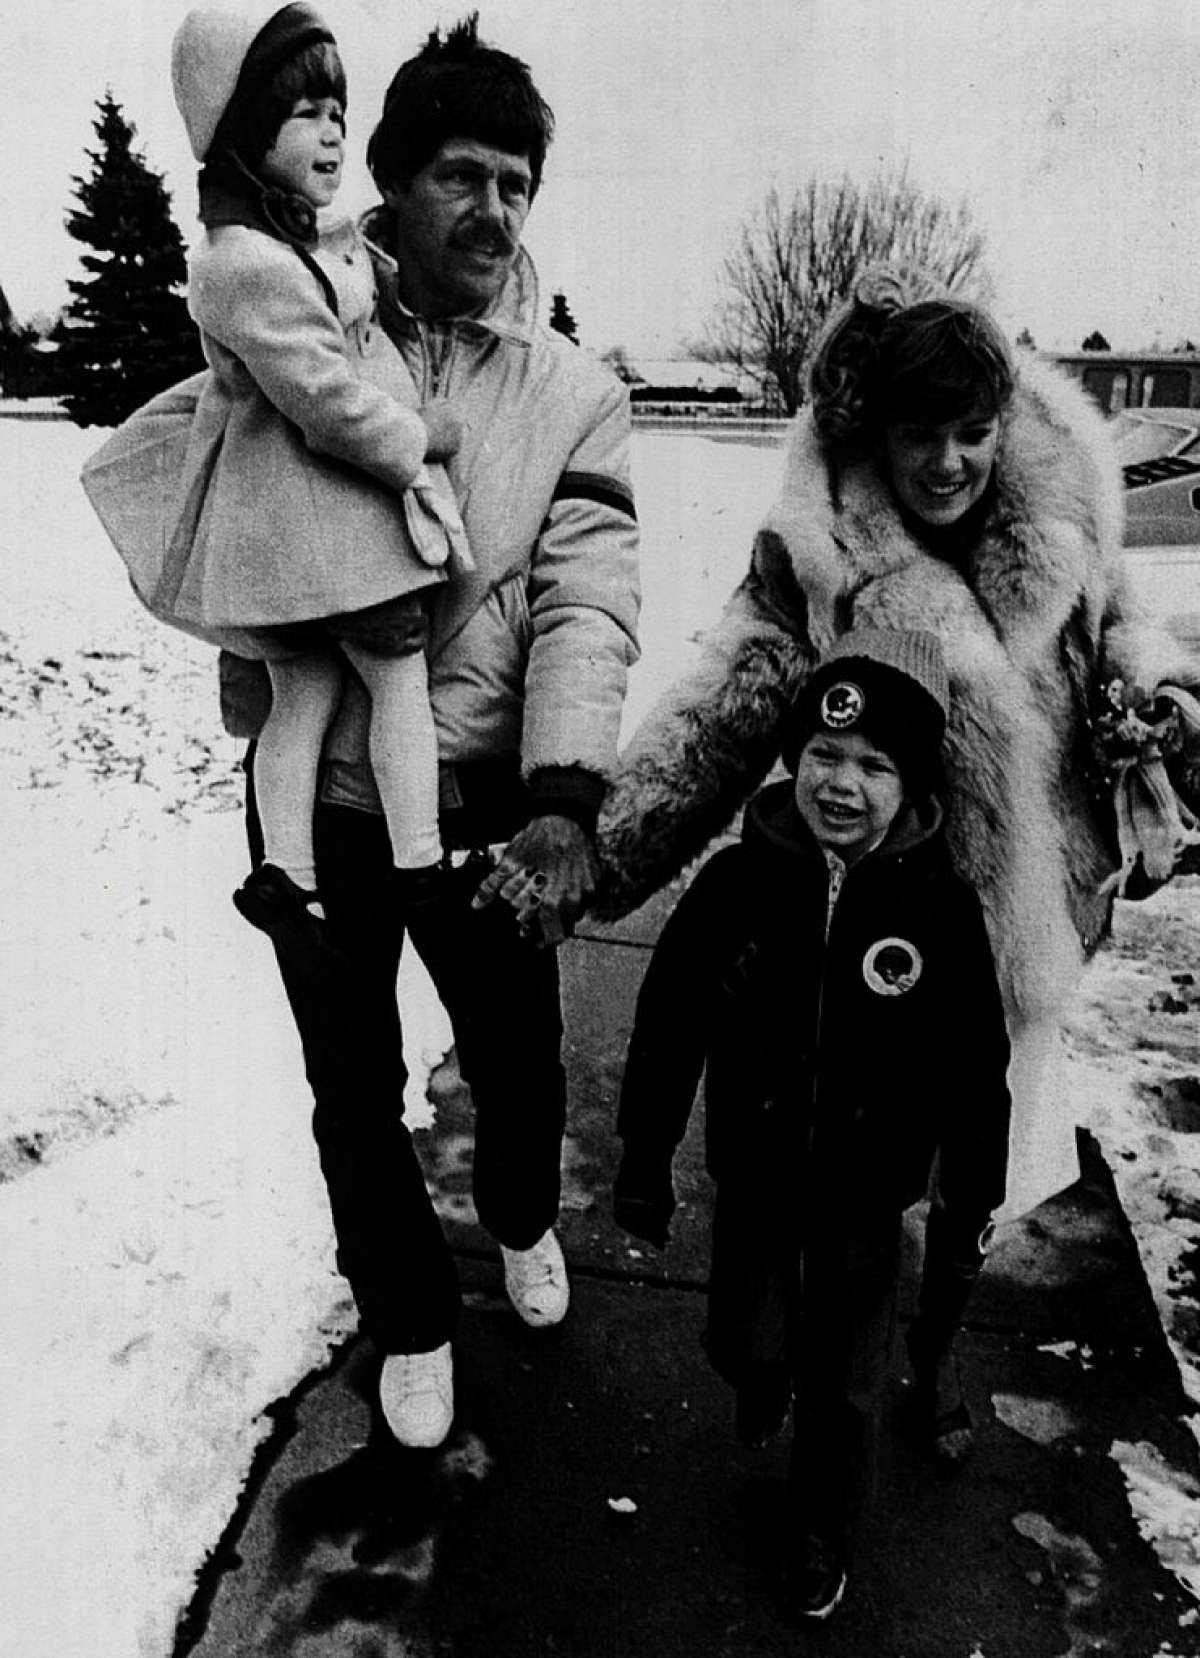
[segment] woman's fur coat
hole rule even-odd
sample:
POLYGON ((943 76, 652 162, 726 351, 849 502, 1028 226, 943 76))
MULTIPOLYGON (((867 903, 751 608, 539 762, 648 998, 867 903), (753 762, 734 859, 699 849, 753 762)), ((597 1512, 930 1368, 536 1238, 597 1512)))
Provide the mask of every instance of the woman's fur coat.
POLYGON ((756 537, 749 572, 733 595, 696 668, 653 708, 627 749, 601 817, 602 915, 617 916, 643 901, 701 852, 763 777, 778 754, 781 720, 797 690, 836 636, 858 625, 935 631, 944 646, 953 694, 946 746, 948 838, 956 867, 977 889, 984 905, 1011 1027, 1058 1017, 1082 964, 1106 932, 1111 902, 1099 889, 1118 864, 1107 795, 1092 757, 1089 724, 1097 688, 1114 675, 1147 692, 1165 679, 1195 686, 1200 672, 1179 643, 1138 614, 1125 588, 1120 552, 1123 522, 1121 479, 1106 423, 1074 383, 1031 356, 1022 357, 996 460, 996 488, 980 541, 962 567, 941 561, 908 533, 874 461, 863 460, 833 476, 807 411, 794 424, 779 496, 756 537))

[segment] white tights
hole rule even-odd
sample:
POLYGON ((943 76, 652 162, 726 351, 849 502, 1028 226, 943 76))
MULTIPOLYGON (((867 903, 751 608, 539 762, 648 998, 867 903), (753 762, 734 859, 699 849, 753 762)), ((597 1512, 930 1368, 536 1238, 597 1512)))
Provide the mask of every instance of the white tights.
MULTIPOLYGON (((254 783, 264 840, 264 856, 306 890, 316 889, 313 823, 319 765, 325 737, 339 700, 344 671, 336 656, 314 655, 268 662, 273 705, 257 744, 254 762, 254 783)), ((427 665, 423 651, 388 657, 370 654, 355 644, 343 642, 339 646, 364 681, 371 703, 368 749, 389 830, 395 866, 402 869, 424 868, 440 860, 436 735, 428 696, 427 665)))

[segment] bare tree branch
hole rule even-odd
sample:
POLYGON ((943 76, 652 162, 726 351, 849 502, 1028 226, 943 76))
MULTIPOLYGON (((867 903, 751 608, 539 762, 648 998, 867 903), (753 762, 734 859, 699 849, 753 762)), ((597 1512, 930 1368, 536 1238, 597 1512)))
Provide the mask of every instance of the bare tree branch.
POLYGON ((919 190, 903 168, 876 175, 864 188, 847 174, 834 183, 808 179, 786 203, 774 189, 742 226, 737 243, 723 261, 720 275, 723 297, 701 338, 689 347, 701 359, 730 365, 755 378, 767 396, 791 415, 801 402, 804 372, 814 339, 830 310, 848 293, 857 272, 867 264, 883 261, 919 267, 953 290, 981 287, 984 237, 974 228, 966 201, 952 206, 919 190))

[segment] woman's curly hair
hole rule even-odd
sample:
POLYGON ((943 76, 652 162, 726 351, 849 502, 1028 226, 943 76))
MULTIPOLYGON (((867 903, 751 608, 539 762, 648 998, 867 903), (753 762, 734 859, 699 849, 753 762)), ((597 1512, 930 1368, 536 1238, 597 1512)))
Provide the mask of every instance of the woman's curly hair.
POLYGON ((814 420, 825 447, 844 456, 869 447, 885 424, 900 414, 934 424, 957 418, 981 402, 998 414, 1013 395, 1014 371, 1009 345, 990 315, 977 305, 951 295, 922 272, 876 265, 859 277, 847 302, 832 315, 817 345, 810 368, 809 387, 814 420))

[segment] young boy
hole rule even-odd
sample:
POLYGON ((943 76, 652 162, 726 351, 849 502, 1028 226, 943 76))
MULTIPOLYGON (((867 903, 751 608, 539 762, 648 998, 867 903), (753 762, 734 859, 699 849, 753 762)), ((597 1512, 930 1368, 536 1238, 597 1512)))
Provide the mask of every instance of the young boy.
POLYGON ((791 1594, 802 1617, 824 1619, 842 1599, 852 1528, 865 1492, 893 1336, 902 1212, 927 1193, 937 1160, 919 1315, 909 1335, 920 1425, 935 1456, 956 1464, 969 1447, 971 1429, 953 1352, 954 1336, 983 1259, 991 1213, 1004 1198, 1009 1120, 1008 1038, 979 899, 951 869, 936 792, 948 699, 945 659, 932 634, 859 629, 842 637, 800 694, 783 751, 795 780, 766 786, 748 806, 740 845, 722 850, 703 867, 663 930, 639 997, 617 1123, 625 1148, 615 1187, 615 1216, 626 1230, 662 1246, 674 1205, 670 1168, 704 1069, 707 1167, 716 1185, 706 1350, 716 1370, 736 1388, 736 1431, 749 1448, 765 1446, 794 1416, 789 1488, 795 1530, 791 1594))

